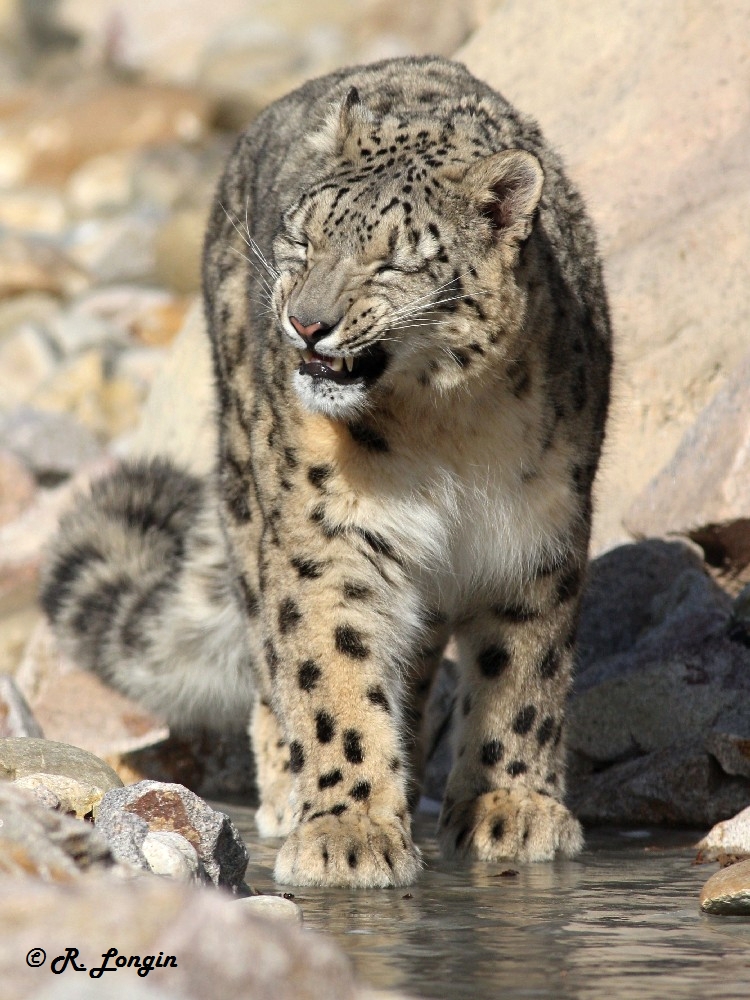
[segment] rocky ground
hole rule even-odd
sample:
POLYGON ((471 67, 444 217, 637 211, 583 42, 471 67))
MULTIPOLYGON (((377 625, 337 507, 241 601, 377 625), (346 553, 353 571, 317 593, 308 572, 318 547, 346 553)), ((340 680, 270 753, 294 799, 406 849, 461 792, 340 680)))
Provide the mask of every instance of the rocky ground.
MULTIPOLYGON (((187 825, 168 825, 118 802, 119 781, 161 780, 157 813, 174 782, 202 796, 245 797, 252 793, 252 767, 243 735, 182 737, 59 657, 35 605, 41 549, 76 487, 132 450, 170 450, 200 470, 211 453, 207 367, 197 295, 199 251, 207 205, 234 132, 268 101, 303 79, 344 63, 413 51, 458 52, 471 68, 540 120, 584 191, 602 236, 619 347, 614 414, 599 486, 592 570, 582 618, 578 676, 570 707, 571 801, 588 823, 711 825, 739 813, 734 825, 722 824, 701 846, 706 859, 750 854, 750 709, 750 349, 746 263, 750 253, 750 199, 747 176, 750 11, 738 0, 676 6, 668 13, 642 0, 610 6, 573 0, 552 13, 541 0, 520 5, 446 0, 297 3, 241 0, 116 3, 112 0, 0 0, 0 737, 55 740, 95 754, 117 771, 105 781, 51 753, 15 773, 11 744, 0 748, 0 767, 22 787, 2 803, 3 817, 29 811, 16 794, 79 817, 99 815, 99 793, 120 804, 99 826, 122 839, 66 849, 69 833, 38 820, 61 854, 42 863, 65 879, 84 864, 121 880, 113 893, 159 894, 164 912, 180 913, 185 886, 157 888, 132 874, 168 867, 178 882, 221 881, 216 862, 187 825)), ((448 665, 435 696, 436 726, 451 707, 452 675, 448 665)), ((446 747, 437 748, 427 790, 438 798, 448 763, 446 747)), ((54 911, 54 897, 41 888, 24 919, 54 911)), ((38 863, 7 848, 8 865, 42 874, 38 863)), ((217 902, 201 897, 220 927, 243 918, 219 914, 217 902)), ((174 919, 178 940, 193 941, 196 925, 174 919)), ((295 963, 307 954, 290 928, 295 963)), ((341 976, 341 997, 356 989, 342 971, 341 976)), ((90 906, 89 888, 80 888, 80 907, 90 906)))

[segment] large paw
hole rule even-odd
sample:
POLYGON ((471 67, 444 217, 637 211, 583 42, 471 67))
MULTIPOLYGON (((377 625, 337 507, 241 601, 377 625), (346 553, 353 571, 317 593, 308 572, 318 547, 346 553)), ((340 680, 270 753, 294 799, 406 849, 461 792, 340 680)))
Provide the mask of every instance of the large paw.
POLYGON ((540 861, 552 859, 557 851, 569 857, 577 854, 583 846, 583 837, 580 825, 564 805, 552 798, 526 789, 499 789, 468 801, 459 802, 444 811, 440 823, 440 843, 443 854, 449 857, 463 857, 489 861, 512 859, 520 861, 540 861))
POLYGON ((413 883, 420 868, 420 859, 409 832, 397 818, 381 819, 362 814, 349 813, 338 816, 326 815, 302 824, 291 833, 279 852, 274 871, 274 878, 281 884, 359 887, 403 886, 413 883))

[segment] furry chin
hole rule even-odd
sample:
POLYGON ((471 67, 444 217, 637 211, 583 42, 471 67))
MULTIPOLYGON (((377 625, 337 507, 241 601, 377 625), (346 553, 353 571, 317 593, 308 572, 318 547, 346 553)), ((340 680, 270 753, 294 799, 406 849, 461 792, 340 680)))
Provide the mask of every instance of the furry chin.
POLYGON ((328 380, 317 379, 310 376, 296 372, 293 377, 294 389, 304 408, 311 413, 321 414, 337 420, 348 420, 360 414, 368 408, 368 391, 361 383, 353 385, 339 385, 328 380))

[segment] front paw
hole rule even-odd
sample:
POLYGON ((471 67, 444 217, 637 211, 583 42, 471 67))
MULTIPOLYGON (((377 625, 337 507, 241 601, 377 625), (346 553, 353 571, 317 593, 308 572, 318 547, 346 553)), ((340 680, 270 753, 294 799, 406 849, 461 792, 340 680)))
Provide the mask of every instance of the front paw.
POLYGON ((405 886, 414 882, 420 867, 419 853, 413 843, 408 829, 395 817, 377 818, 361 813, 348 813, 337 816, 328 814, 301 824, 289 836, 279 852, 274 871, 275 880, 283 884, 296 885, 363 887, 405 886))
POLYGON ((459 802, 444 810, 440 823, 440 842, 442 853, 448 857, 461 857, 489 861, 508 859, 520 861, 536 861, 551 860, 557 851, 569 857, 578 853, 584 844, 581 826, 564 805, 552 798, 527 789, 498 789, 471 800, 459 802))

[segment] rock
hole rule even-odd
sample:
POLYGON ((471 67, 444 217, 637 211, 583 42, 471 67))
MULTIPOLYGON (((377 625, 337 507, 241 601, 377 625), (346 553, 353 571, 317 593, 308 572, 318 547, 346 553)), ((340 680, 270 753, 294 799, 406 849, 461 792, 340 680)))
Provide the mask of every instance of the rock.
POLYGON ((707 751, 715 757, 725 774, 734 775, 750 778, 750 730, 747 736, 740 736, 727 731, 715 730, 708 734, 705 744, 707 751))
POLYGON ((52 413, 25 407, 0 415, 0 445, 18 455, 42 484, 53 485, 73 474, 84 465, 98 459, 102 452, 101 446, 91 433, 67 413, 52 413))
POLYGON ((48 738, 64 743, 73 743, 92 754, 111 763, 117 761, 121 755, 164 740, 168 733, 165 723, 125 696, 107 686, 96 676, 78 668, 60 653, 48 623, 44 621, 39 624, 28 645, 17 675, 17 682, 25 695, 48 738))
POLYGON ((716 860, 721 855, 750 855, 750 806, 741 811, 736 815, 715 825, 709 832, 697 845, 700 856, 703 860, 716 860))
POLYGON ((103 795, 103 789, 67 776, 57 774, 37 773, 15 779, 14 786, 30 791, 41 804, 49 805, 54 798, 53 808, 68 815, 72 815, 79 819, 93 819, 103 795))
POLYGON ((609 762, 599 770, 592 773, 582 769, 580 761, 574 753, 568 784, 567 804, 584 824, 655 825, 705 827, 735 813, 750 800, 750 781, 724 775, 700 742, 685 739, 649 753, 639 754, 635 751, 631 757, 621 762, 609 762))
POLYGON ((0 446, 0 526, 14 520, 28 507, 36 492, 36 483, 24 464, 8 449, 0 446))
POLYGON ((43 733, 31 710, 12 677, 5 675, 0 675, 0 738, 18 738, 22 737, 43 738, 43 733))
POLYGON ((197 209, 183 209, 172 215, 160 229, 155 239, 154 250, 154 272, 157 282, 181 294, 192 294, 200 289, 201 276, 200 272, 202 248, 206 230, 207 212, 205 206, 197 209))
POLYGON ((155 831, 147 834, 141 846, 143 854, 152 872, 159 875, 166 876, 182 881, 198 881, 201 873, 207 881, 205 872, 200 865, 196 850, 190 842, 180 834, 170 831, 155 831))
MULTIPOLYGON (((750 521, 750 354, 747 355, 686 432, 673 456, 635 501, 628 514, 626 525, 638 537, 677 533, 695 538, 711 525, 715 534, 721 525, 743 519, 750 521)), ((750 528, 749 524, 747 560, 750 564, 750 528)))
POLYGON ((11 781, 31 775, 42 773, 69 777, 105 792, 122 787, 122 783, 114 771, 106 764, 90 753, 77 747, 39 738, 2 738, 0 742, 0 777, 11 781))
POLYGON ((148 778, 163 782, 174 782, 185 786, 201 797, 219 799, 240 799, 246 802, 254 802, 256 798, 255 766, 246 731, 234 732, 199 731, 181 735, 175 734, 120 754, 106 754, 108 760, 127 785, 148 778))
POLYGON ((155 212, 135 211, 111 217, 89 219, 78 224, 70 232, 66 249, 71 259, 99 284, 129 281, 152 281, 155 274, 155 241, 162 220, 155 212))
POLYGON ((3 401, 3 409, 9 410, 28 401, 36 390, 56 371, 59 359, 49 337, 39 328, 30 324, 24 324, 0 342, 0 397, 3 401))
POLYGON ((705 883, 700 895, 700 906, 704 912, 720 915, 750 915, 750 860, 739 862, 717 872, 705 883))
POLYGON ((64 201, 56 192, 45 189, 32 189, 27 188, 7 191, 0 190, 0 226, 10 230, 42 237, 56 237, 62 234, 68 221, 64 201))
MULTIPOLYGON (((31 504, 14 520, 6 524, 0 523, 0 616, 11 614, 26 610, 36 599, 38 588, 38 576, 42 549, 56 530, 60 514, 70 503, 75 490, 82 483, 77 479, 72 479, 55 488, 39 490, 31 504)), ((100 467, 102 472, 106 470, 109 460, 104 460, 100 467)), ((28 693, 24 688, 23 692, 28 698, 28 693)))
POLYGON ((198 475, 208 474, 213 468, 218 446, 216 423, 213 417, 213 380, 208 338, 200 302, 196 302, 189 311, 184 325, 175 342, 162 372, 157 376, 142 412, 138 427, 125 443, 125 453, 134 456, 149 456, 164 455, 198 475))
POLYGON ((61 355, 68 357, 95 348, 127 346, 128 335, 101 317, 83 312, 74 307, 60 312, 45 324, 45 333, 49 336, 61 355))
POLYGON ((575 771, 570 781, 570 802, 582 819, 589 822, 660 823, 706 825, 733 814, 750 799, 750 775, 738 769, 718 735, 723 732, 750 741, 750 650, 730 634, 731 599, 708 577, 695 550, 684 543, 653 540, 615 549, 592 562, 582 606, 577 653, 577 673, 567 715, 567 741, 575 771))
POLYGON ((742 0, 717 0, 709 6, 658 7, 647 0, 629 0, 613 18, 611 8, 594 0, 577 0, 552 8, 543 0, 502 4, 456 57, 525 112, 538 119, 551 142, 559 148, 597 223, 607 266, 620 373, 603 466, 598 480, 593 549, 596 553, 626 538, 620 522, 637 494, 671 457, 682 435, 747 352, 746 323, 750 293, 739 262, 750 258, 750 200, 745 165, 750 133, 746 104, 750 73, 745 47, 749 12, 742 0), (529 39, 533 39, 534 58, 529 60, 529 39))
MULTIPOLYGON (((2 583, 0 583, 0 673, 14 675, 19 667, 29 639, 41 619, 41 613, 36 602, 36 591, 33 586, 32 579, 29 579, 29 598, 14 609, 8 610, 6 603, 14 604, 14 595, 18 596, 18 589, 13 589, 8 593, 2 594, 2 583)), ((0 582, 4 575, 0 572, 0 582)), ((37 579, 34 573, 33 580, 37 579)))
POLYGON ((126 284, 94 289, 77 298, 71 305, 69 312, 70 317, 75 320, 79 318, 104 324, 118 346, 127 347, 142 345, 162 347, 171 342, 183 324, 189 303, 163 289, 149 288, 126 284))
POLYGON ((146 819, 131 812, 110 808, 108 802, 104 808, 100 808, 96 820, 96 830, 107 844, 114 858, 118 861, 144 871, 151 872, 150 865, 143 851, 143 845, 149 832, 149 825, 146 819))
POLYGON ((92 348, 60 365, 57 371, 41 388, 34 392, 29 401, 36 408, 55 412, 66 411, 99 438, 108 439, 131 429, 137 420, 142 396, 137 387, 125 379, 109 377, 103 351, 92 348))
POLYGON ((148 145, 174 141, 195 142, 203 135, 211 118, 213 105, 210 98, 191 90, 174 86, 166 87, 155 84, 104 84, 95 78, 90 82, 76 81, 60 88, 53 102, 42 90, 37 100, 6 120, 0 145, 0 160, 7 158, 13 165, 13 179, 15 183, 61 186, 84 164, 99 156, 137 149, 148 145))
POLYGON ((234 888, 242 883, 248 860, 247 851, 231 820, 224 814, 212 809, 196 795, 182 785, 145 780, 123 788, 112 790, 105 795, 100 806, 99 822, 107 824, 112 816, 128 811, 145 819, 151 831, 167 830, 182 834, 195 848, 202 863, 214 884, 234 888))
POLYGON ((58 312, 60 307, 59 301, 52 295, 39 292, 29 292, 16 294, 11 298, 4 299, 0 298, 0 340, 12 333, 19 327, 25 324, 35 325, 43 328, 48 320, 58 312))
POLYGON ((424 745, 428 756, 421 785, 421 793, 428 798, 441 801, 453 761, 453 757, 450 740, 452 713, 455 705, 458 675, 456 663, 450 657, 446 656, 432 686, 425 711, 424 722, 424 745))
MULTIPOLYGON (((83 290, 90 283, 84 272, 72 262, 64 252, 46 241, 36 240, 16 234, 0 232, 0 301, 20 294, 39 293, 54 295, 72 295, 83 290)), ((0 160, 2 155, 0 142, 0 160)))
POLYGON ((85 162, 72 173, 66 187, 66 197, 71 210, 79 218, 125 209, 132 202, 134 183, 135 154, 129 151, 124 152, 106 153, 93 157, 85 162))
POLYGON ((280 896, 266 895, 261 894, 247 897, 237 900, 235 904, 251 914, 266 919, 296 924, 303 924, 303 916, 301 908, 292 900, 280 896))
POLYGON ((78 821, 45 808, 28 791, 0 781, 0 874, 18 877, 31 875, 46 881, 68 882, 77 877, 81 871, 107 869, 113 866, 113 857, 106 843, 90 824, 78 821))
MULTIPOLYGON (((168 995, 176 1000, 234 1000, 238 997, 265 1000, 374 1000, 374 993, 357 985, 349 961, 334 940, 283 922, 266 921, 245 912, 241 905, 214 891, 160 879, 139 879, 125 884, 112 878, 81 879, 62 892, 58 887, 28 882, 19 893, 19 882, 0 882, 0 977, 5 995, 20 1000, 34 1000, 42 989, 61 989, 73 976, 75 997, 84 1000, 105 996, 120 1000, 139 995, 160 1000, 168 995), (55 977, 27 967, 23 959, 32 944, 46 949, 47 966, 75 942, 80 949, 79 961, 90 969, 101 965, 101 956, 114 946, 122 956, 174 956, 176 966, 152 971, 146 984, 136 977, 134 969, 121 970, 105 984, 71 972, 55 977)), ((392 993, 377 993, 379 1000, 388 1000, 392 993)))

